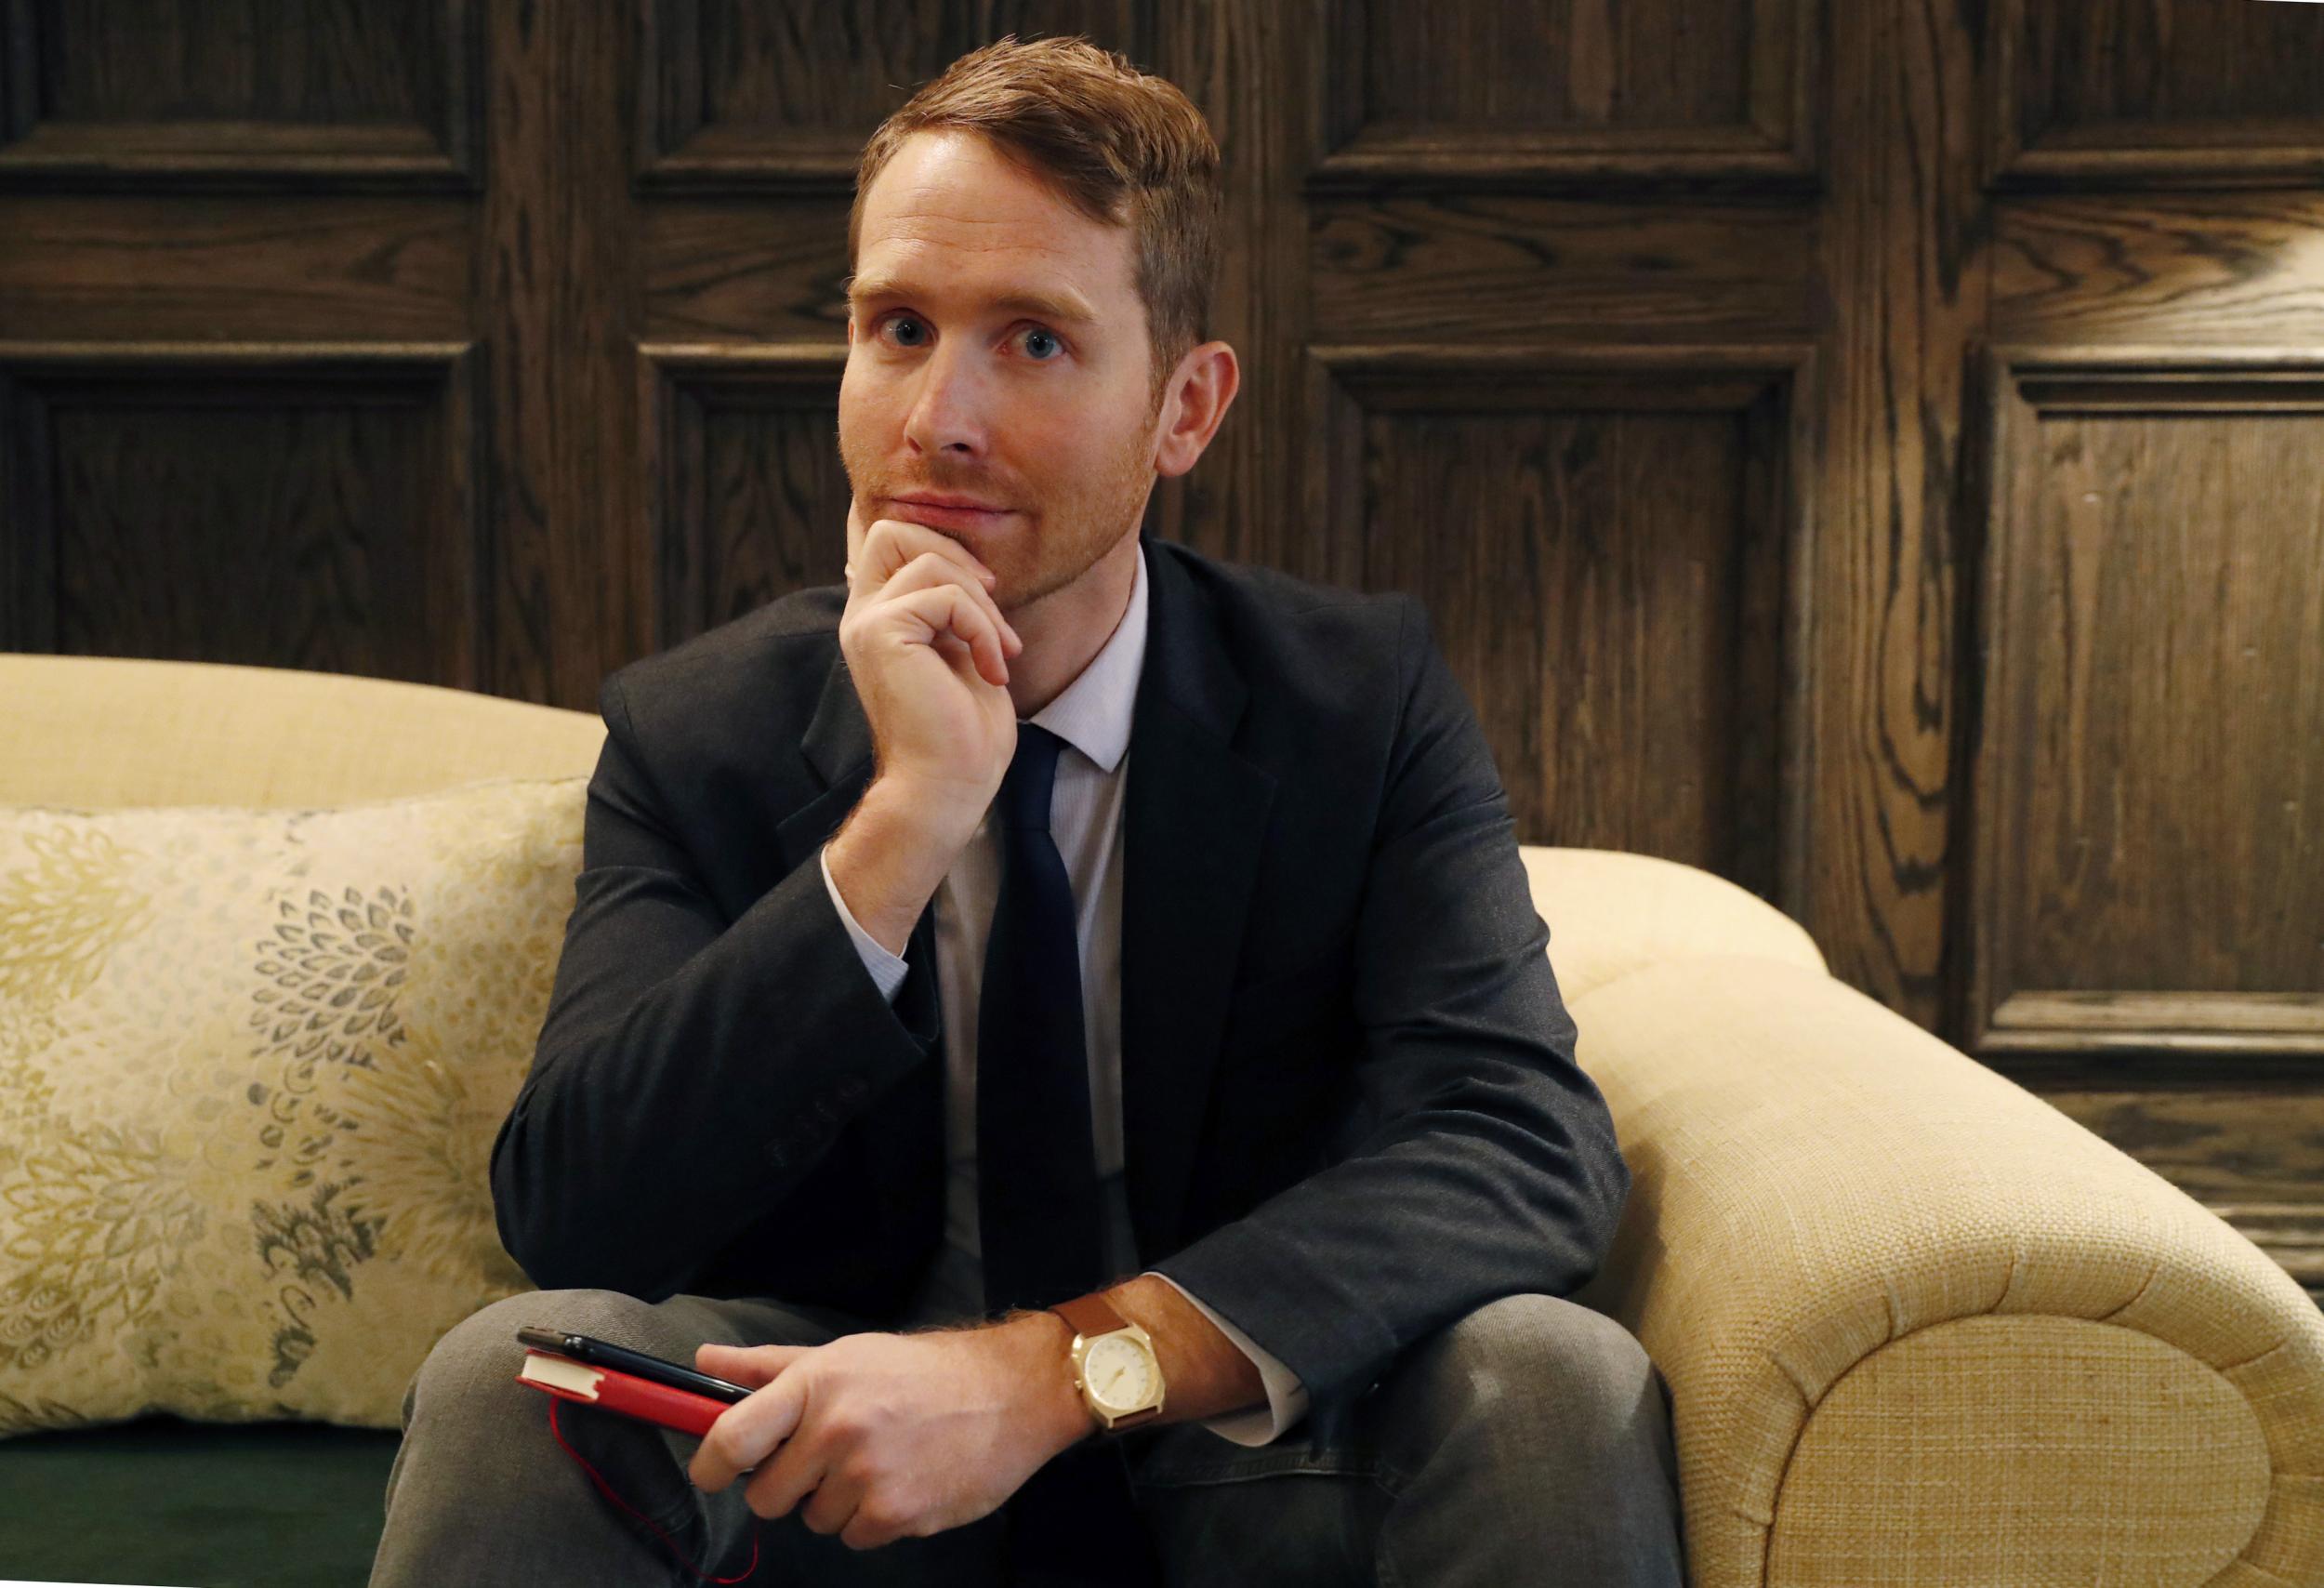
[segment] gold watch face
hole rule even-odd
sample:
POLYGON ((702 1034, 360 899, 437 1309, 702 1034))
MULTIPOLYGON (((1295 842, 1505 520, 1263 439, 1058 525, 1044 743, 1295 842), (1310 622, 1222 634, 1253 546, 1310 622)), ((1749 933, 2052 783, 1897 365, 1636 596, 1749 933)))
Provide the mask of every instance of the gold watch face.
POLYGON ((1154 1401, 1159 1377, 1149 1350, 1133 1338, 1116 1332, 1100 1337, 1089 1344, 1084 1358, 1083 1378, 1090 1396, 1110 1412, 1122 1413, 1137 1409, 1154 1401))

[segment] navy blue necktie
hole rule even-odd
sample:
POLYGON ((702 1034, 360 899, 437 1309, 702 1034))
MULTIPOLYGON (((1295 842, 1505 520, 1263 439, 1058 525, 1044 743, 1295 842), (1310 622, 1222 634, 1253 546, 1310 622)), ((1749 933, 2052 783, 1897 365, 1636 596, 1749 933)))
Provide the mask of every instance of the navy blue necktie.
MULTIPOLYGON (((1003 867, 981 983, 976 1059, 977 1161, 981 1250, 987 1315, 1046 1306, 1094 1291, 1106 1282, 1103 1210, 1093 1139, 1075 899, 1049 826, 1061 739, 1041 727, 1020 721, 1016 749, 995 805, 1002 824, 1003 867)), ((1150 1586, 1159 1581, 1153 1547, 1134 1502, 1121 1448, 1093 1437, 1067 1449, 1036 1471, 1007 1504, 1006 1557, 1018 1588, 1091 1584, 1150 1586)))
POLYGON ((1049 827, 1061 739, 1040 726, 1020 722, 1015 753, 994 807, 1002 825, 1003 867, 981 980, 976 1087, 980 1237, 987 1314, 1046 1306, 1089 1292, 1103 1282, 1103 1211, 1093 1141, 1075 904, 1067 873, 1049 827))

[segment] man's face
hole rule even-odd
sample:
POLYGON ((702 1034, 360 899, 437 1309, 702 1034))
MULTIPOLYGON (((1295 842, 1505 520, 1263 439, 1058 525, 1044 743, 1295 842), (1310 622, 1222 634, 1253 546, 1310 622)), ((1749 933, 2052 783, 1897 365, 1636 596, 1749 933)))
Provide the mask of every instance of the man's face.
POLYGON ((1091 220, 973 133, 917 133, 904 142, 864 196, 839 409, 839 445, 863 525, 886 517, 927 524, 964 545, 998 576, 994 597, 1006 611, 1021 608, 1076 580, 1139 523, 1155 479, 1155 422, 1146 312, 1135 288, 1131 230, 1091 220), (916 508, 904 498, 932 494, 971 497, 1007 510, 961 516, 916 508))

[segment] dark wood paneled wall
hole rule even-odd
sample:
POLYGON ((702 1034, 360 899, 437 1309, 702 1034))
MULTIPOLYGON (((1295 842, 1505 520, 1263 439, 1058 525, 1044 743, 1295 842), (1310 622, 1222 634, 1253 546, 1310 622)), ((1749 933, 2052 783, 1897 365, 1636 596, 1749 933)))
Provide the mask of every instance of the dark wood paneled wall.
POLYGON ((605 671, 839 572, 847 488, 836 447, 845 218, 861 140, 920 81, 999 33, 1085 33, 1181 84, 1207 112, 1227 154, 1231 244, 1211 328, 1242 354, 1244 391, 1200 468, 1155 490, 1153 526, 1211 553, 1423 598, 1493 740, 1525 838, 1670 855, 1736 880, 1807 924, 1842 977, 2008 1072, 2203 1198, 2324 1289, 2324 7, 2253 0, 1438 0, 1425 10, 1383 0, 636 0, 545 7, 501 0, 14 0, 0 44, 0 647, 234 661, 411 678, 586 708, 605 671))

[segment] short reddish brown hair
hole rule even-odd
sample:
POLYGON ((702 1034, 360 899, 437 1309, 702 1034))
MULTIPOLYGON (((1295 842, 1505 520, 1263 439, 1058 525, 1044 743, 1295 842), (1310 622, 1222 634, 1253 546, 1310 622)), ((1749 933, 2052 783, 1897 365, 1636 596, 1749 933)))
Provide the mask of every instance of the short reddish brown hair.
POLYGON ((1220 257, 1222 193, 1220 150, 1202 113, 1173 83, 1139 71, 1128 59, 1080 37, 1019 40, 1012 33, 963 56, 919 90, 873 133, 861 156, 849 223, 849 271, 855 269, 865 193, 907 137, 922 131, 963 130, 980 133, 1093 220, 1132 227, 1136 287, 1147 313, 1154 396, 1184 353, 1202 340, 1220 257))

